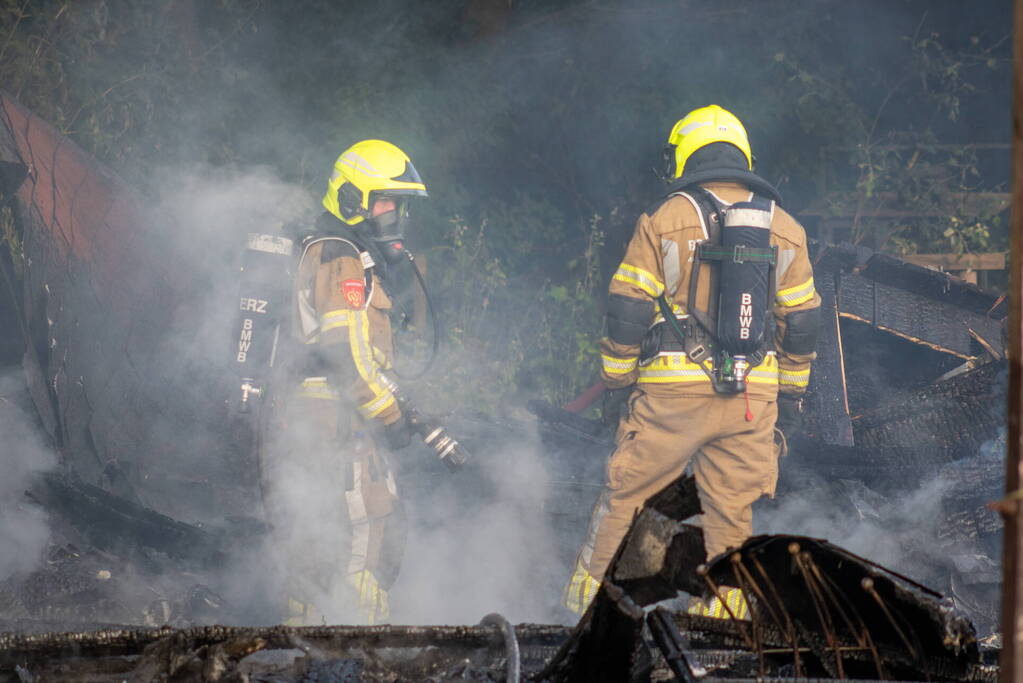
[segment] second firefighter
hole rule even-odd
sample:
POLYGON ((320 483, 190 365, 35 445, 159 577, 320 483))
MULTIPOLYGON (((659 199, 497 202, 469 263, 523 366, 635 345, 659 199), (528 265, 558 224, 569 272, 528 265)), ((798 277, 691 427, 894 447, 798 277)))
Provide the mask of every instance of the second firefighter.
POLYGON ((426 188, 408 157, 394 145, 380 140, 366 140, 353 145, 338 157, 323 200, 325 211, 302 239, 293 281, 291 358, 286 362, 289 390, 278 393, 272 418, 274 423, 262 461, 267 515, 286 560, 289 623, 319 623, 324 619, 378 623, 389 616, 388 591, 397 577, 405 544, 405 522, 387 452, 408 445, 414 431, 383 373, 391 368, 393 348, 390 314, 393 303, 385 288, 389 271, 408 264, 403 242, 409 201, 427 195, 426 188))

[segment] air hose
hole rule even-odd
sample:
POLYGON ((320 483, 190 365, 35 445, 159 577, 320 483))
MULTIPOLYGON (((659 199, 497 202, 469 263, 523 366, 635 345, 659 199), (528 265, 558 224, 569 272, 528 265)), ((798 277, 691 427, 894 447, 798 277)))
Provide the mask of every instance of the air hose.
POLYGON ((425 281, 416 263, 412 253, 407 249, 403 251, 410 264, 420 287, 424 294, 428 312, 433 324, 433 336, 431 352, 423 366, 418 372, 406 374, 394 367, 394 372, 401 380, 417 380, 427 374, 432 367, 437 356, 439 347, 440 329, 439 321, 436 314, 432 299, 426 286, 425 281))

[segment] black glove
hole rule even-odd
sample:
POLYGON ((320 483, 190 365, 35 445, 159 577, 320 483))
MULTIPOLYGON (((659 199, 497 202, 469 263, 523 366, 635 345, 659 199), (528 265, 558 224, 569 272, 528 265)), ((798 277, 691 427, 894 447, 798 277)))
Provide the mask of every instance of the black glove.
POLYGON ((778 396, 777 405, 778 413, 775 427, 782 432, 785 437, 786 441, 790 440, 801 431, 803 419, 802 410, 802 396, 796 396, 780 393, 778 396))
POLYGON ((390 449, 397 450, 407 447, 411 442, 414 432, 407 416, 403 413, 399 419, 395 422, 384 426, 383 431, 385 439, 390 449))
POLYGON ((632 386, 615 389, 605 389, 602 406, 601 415, 601 422, 606 426, 616 428, 620 420, 623 416, 628 414, 628 406, 627 401, 634 387, 632 386))

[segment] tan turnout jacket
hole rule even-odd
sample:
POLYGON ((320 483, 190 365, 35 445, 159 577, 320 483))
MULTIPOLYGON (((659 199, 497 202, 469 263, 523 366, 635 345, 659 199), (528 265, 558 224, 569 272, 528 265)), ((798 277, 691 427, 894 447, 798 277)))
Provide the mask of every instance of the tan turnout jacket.
POLYGON ((303 256, 297 276, 296 306, 300 332, 306 344, 317 345, 320 353, 337 373, 329 378, 308 378, 303 384, 304 393, 322 391, 325 398, 340 398, 352 402, 364 419, 376 419, 389 425, 400 418, 400 410, 391 392, 380 383, 380 372, 389 368, 392 355, 392 335, 388 313, 393 305, 374 274, 371 286, 365 284, 365 272, 356 249, 350 242, 328 238, 312 241, 303 256))
MULTIPOLYGON (((612 278, 609 292, 637 299, 657 297, 664 290, 677 316, 685 317, 694 250, 697 244, 708 237, 697 203, 685 194, 669 197, 649 215, 645 213, 640 216, 623 260, 612 278)), ((777 288, 773 311, 776 324, 774 351, 769 352, 764 361, 749 372, 748 391, 750 398, 773 400, 779 390, 792 395, 802 394, 807 387, 814 353, 799 355, 784 352, 780 344, 785 332, 787 314, 820 306, 820 298, 814 287, 812 268, 808 258, 805 232, 796 220, 780 207, 775 206, 771 224, 771 244, 778 247, 777 288)), ((697 364, 687 360, 683 352, 662 352, 640 367, 638 360, 640 346, 619 344, 606 337, 601 340, 602 376, 607 388, 654 383, 678 386, 680 394, 698 396, 715 395, 710 380, 697 364)), ((726 205, 751 199, 753 193, 741 184, 730 182, 715 182, 702 185, 726 205)), ((708 309, 710 266, 700 268, 697 296, 700 310, 708 309)), ((657 311, 651 325, 663 319, 657 311)))

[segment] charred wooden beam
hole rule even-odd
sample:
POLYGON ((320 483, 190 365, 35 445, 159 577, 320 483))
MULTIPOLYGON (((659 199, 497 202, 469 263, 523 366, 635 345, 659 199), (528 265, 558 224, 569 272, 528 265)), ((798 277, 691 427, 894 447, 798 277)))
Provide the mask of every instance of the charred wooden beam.
MULTIPOLYGON (((103 680, 158 680, 247 680, 249 676, 270 676, 258 679, 283 681, 324 680, 505 680, 507 651, 502 637, 491 625, 472 626, 344 626, 289 628, 280 626, 263 628, 214 626, 188 629, 114 629, 84 633, 0 634, 0 681, 20 681, 27 674, 37 680, 60 681, 103 680), (340 676, 346 671, 352 678, 340 676)), ((535 674, 558 645, 562 643, 570 630, 564 627, 524 624, 514 627, 524 674, 535 674)))
POLYGON ((694 477, 683 477, 648 500, 635 519, 608 568, 598 593, 566 643, 541 675, 543 679, 562 682, 581 681, 599 682, 642 680, 652 666, 649 653, 643 644, 642 636, 645 625, 644 607, 673 596, 680 590, 692 591, 699 588, 695 571, 705 556, 702 529, 679 522, 701 512, 694 477))
POLYGON ((808 428, 826 443, 849 447, 854 443, 851 421, 845 370, 845 361, 838 307, 837 284, 841 273, 824 271, 815 274, 815 284, 822 300, 821 305, 822 317, 820 334, 817 345, 817 359, 813 366, 806 402, 808 417, 808 428))
POLYGON ((44 473, 30 491, 30 495, 51 513, 60 516, 80 533, 85 540, 95 547, 127 558, 144 556, 147 551, 155 551, 172 560, 179 560, 196 567, 212 567, 221 565, 227 557, 228 538, 182 522, 83 482, 74 480, 57 473, 44 473))

